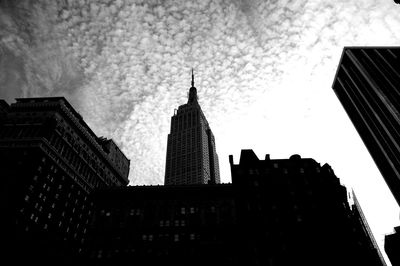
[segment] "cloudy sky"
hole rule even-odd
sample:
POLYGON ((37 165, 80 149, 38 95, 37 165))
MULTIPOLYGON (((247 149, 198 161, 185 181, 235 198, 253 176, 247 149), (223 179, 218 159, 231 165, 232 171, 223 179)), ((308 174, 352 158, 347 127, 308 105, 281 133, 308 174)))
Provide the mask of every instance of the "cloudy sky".
POLYGON ((379 243, 382 244, 384 234, 392 231, 393 226, 399 223, 399 210, 363 144, 331 88, 337 65, 344 46, 394 46, 400 44, 400 6, 389 0, 342 0, 328 1, 318 0, 220 1, 216 0, 180 1, 127 1, 122 0, 84 1, 11 1, 0 1, 0 97, 12 102, 15 97, 54 96, 65 96, 80 113, 97 134, 113 138, 131 160, 130 178, 131 184, 163 184, 167 136, 173 109, 185 103, 190 83, 190 68, 195 68, 195 81, 201 105, 215 135, 223 183, 231 181, 227 156, 232 153, 237 164, 241 148, 253 148, 261 159, 267 152, 274 158, 286 158, 295 153, 331 165, 343 184, 354 189, 379 243))

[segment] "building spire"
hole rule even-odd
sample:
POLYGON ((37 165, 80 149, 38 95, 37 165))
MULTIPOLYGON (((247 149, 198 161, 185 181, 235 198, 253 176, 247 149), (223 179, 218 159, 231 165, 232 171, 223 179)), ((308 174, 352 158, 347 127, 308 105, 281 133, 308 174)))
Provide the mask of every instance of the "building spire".
POLYGON ((197 94, 197 90, 194 86, 194 71, 192 67, 192 74, 191 87, 189 91, 188 103, 192 103, 197 102, 198 99, 197 94))
POLYGON ((191 87, 194 87, 194 72, 192 67, 192 76, 191 87))

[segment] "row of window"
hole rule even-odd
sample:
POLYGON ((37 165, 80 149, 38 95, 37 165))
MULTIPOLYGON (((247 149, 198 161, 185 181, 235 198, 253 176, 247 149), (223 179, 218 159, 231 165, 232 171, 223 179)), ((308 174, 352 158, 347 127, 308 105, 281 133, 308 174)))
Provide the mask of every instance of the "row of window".
POLYGON ((172 128, 173 132, 180 131, 184 129, 190 128, 195 126, 197 125, 199 121, 199 117, 196 110, 193 110, 195 111, 184 113, 179 114, 175 116, 174 116, 171 122, 172 124, 172 128))
POLYGON ((144 241, 148 241, 150 242, 154 240, 164 240, 162 241, 169 240, 175 242, 177 242, 187 240, 193 241, 199 238, 199 235, 194 233, 191 233, 187 234, 158 234, 157 236, 152 234, 142 234, 142 240, 144 241))
POLYGON ((31 138, 40 137, 41 135, 41 129, 40 127, 36 125, 27 124, 25 125, 21 125, 17 126, 13 125, 5 125, 0 132, 0 138, 15 138, 19 139, 26 138, 31 138))

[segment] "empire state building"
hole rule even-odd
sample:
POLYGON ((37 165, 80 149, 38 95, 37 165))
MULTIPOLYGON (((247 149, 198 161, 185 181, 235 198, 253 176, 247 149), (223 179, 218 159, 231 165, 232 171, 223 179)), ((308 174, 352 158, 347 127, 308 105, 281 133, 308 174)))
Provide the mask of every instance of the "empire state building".
POLYGON ((187 103, 180 106, 171 118, 171 128, 168 136, 167 149, 165 179, 165 185, 197 184, 220 183, 219 166, 218 156, 216 152, 215 139, 213 134, 198 102, 197 90, 194 86, 194 76, 192 71, 192 80, 187 103))

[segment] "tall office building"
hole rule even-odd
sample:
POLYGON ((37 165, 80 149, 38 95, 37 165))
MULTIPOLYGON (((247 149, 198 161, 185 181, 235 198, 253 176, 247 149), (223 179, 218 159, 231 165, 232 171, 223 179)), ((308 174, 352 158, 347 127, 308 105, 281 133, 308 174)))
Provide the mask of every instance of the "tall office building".
POLYGON ((400 47, 345 47, 343 52, 332 87, 371 155, 398 203, 400 204, 400 47))
POLYGON ((192 70, 192 81, 187 104, 181 105, 171 119, 171 128, 168 136, 165 177, 165 185, 192 184, 196 184, 219 183, 220 181, 218 156, 216 152, 215 140, 214 136, 198 102, 197 90, 194 86, 194 76, 192 70))
POLYGON ((36 265, 65 265, 74 263, 70 260, 80 254, 87 238, 87 229, 93 215, 93 204, 90 194, 97 188, 101 188, 126 185, 128 181, 129 161, 112 140, 97 137, 64 97, 54 98, 35 98, 17 99, 16 103, 9 105, 4 101, 0 101, 0 169, 2 177, 0 199, 2 247, 7 247, 5 252, 13 265, 21 265, 27 263, 36 265))

